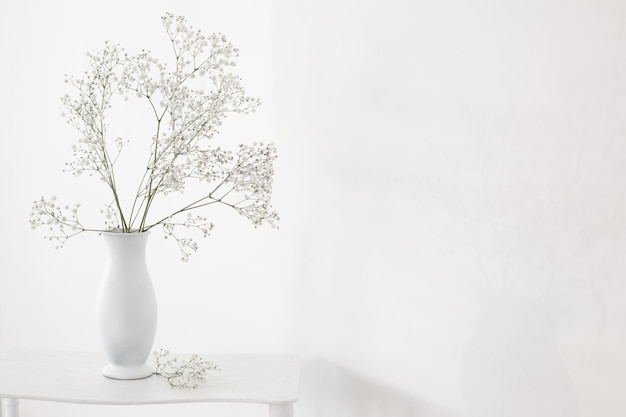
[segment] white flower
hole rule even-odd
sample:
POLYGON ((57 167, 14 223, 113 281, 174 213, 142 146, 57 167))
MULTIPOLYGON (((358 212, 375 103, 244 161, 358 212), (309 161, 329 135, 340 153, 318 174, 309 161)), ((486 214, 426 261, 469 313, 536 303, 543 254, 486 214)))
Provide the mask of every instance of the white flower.
POLYGON ((169 358, 170 352, 167 350, 162 349, 153 352, 156 359, 156 365, 155 374, 166 378, 173 388, 197 388, 201 383, 206 381, 206 373, 209 371, 220 371, 217 365, 200 357, 194 353, 189 360, 183 360, 179 361, 177 357, 169 358))
MULTIPOLYGON (((273 145, 242 145, 234 152, 214 143, 220 126, 229 113, 250 113, 261 104, 258 99, 247 96, 240 77, 230 71, 239 52, 220 34, 205 35, 191 26, 184 17, 167 13, 161 20, 172 45, 173 61, 171 69, 145 50, 131 56, 122 46, 106 42, 102 50, 91 51, 87 55, 91 67, 80 77, 67 75, 64 80, 74 91, 61 97, 64 118, 79 134, 77 143, 72 146, 73 159, 66 164, 66 170, 76 176, 86 173, 100 178, 109 189, 108 203, 102 213, 105 218, 104 230, 118 229, 123 232, 142 231, 161 225, 166 236, 176 241, 185 261, 199 247, 191 237, 179 235, 179 230, 196 231, 206 238, 213 226, 204 216, 191 216, 191 211, 205 209, 214 204, 226 205, 247 218, 256 226, 266 223, 275 227, 279 216, 270 207, 276 151, 273 145), (145 175, 138 179, 137 193, 131 196, 125 213, 121 200, 129 196, 120 196, 118 184, 129 180, 116 177, 115 164, 128 140, 121 137, 110 139, 107 135, 107 112, 119 96, 126 100, 133 95, 143 101, 154 116, 154 134, 151 139, 145 175), (172 193, 184 193, 188 181, 198 181, 206 185, 204 194, 191 197, 187 204, 161 218, 150 216, 155 202, 172 193)), ((53 234, 49 239, 61 246, 70 237, 82 232, 103 229, 87 229, 77 220, 78 205, 68 214, 62 213, 53 200, 42 199, 34 202, 30 225, 34 228, 44 225, 50 226, 53 234)))

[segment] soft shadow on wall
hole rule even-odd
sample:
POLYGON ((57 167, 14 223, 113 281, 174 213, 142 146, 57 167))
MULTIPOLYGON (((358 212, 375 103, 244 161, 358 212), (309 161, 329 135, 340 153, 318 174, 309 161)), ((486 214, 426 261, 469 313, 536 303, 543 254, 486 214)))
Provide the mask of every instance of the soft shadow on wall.
POLYGON ((459 415, 426 403, 406 393, 365 377, 320 357, 307 357, 302 359, 301 366, 300 398, 295 407, 295 414, 301 417, 459 417, 459 415))
POLYGON ((624 334, 624 213, 624 186, 615 179, 624 178, 624 76, 622 4, 612 1, 576 2, 557 1, 499 2, 495 0, 472 2, 343 1, 274 2, 277 134, 285 139, 281 149, 291 167, 292 194, 302 238, 300 269, 295 276, 303 291, 300 300, 302 347, 381 383, 368 384, 330 372, 328 378, 346 382, 333 384, 341 394, 318 401, 320 413, 353 415, 369 393, 383 403, 392 394, 381 381, 469 417, 623 416, 624 334), (474 285, 492 285, 496 305, 480 295, 479 324, 469 319, 478 310, 466 297, 474 285), (362 398, 349 400, 354 391, 362 398))
POLYGON ((558 343, 558 333, 562 320, 562 313, 548 303, 526 299, 505 291, 482 288, 478 290, 481 309, 480 319, 467 345, 461 369, 464 393, 472 417, 541 417, 574 417, 579 415, 575 388, 560 355, 558 343))

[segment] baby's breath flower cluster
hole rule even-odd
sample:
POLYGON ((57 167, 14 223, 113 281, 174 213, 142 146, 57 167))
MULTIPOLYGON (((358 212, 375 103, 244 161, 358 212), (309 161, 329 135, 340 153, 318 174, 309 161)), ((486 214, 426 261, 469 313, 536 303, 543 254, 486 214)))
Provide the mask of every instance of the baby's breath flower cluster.
MULTIPOLYGON (((72 147, 74 159, 66 164, 66 170, 76 176, 87 174, 99 178, 111 192, 102 213, 105 218, 104 230, 118 230, 125 233, 147 231, 160 224, 166 236, 177 241, 184 261, 198 248, 192 238, 180 236, 180 231, 194 229, 206 237, 214 226, 207 218, 193 215, 189 212, 215 204, 229 206, 256 226, 263 224, 277 227, 278 216, 271 207, 273 163, 277 155, 274 145, 259 143, 241 145, 235 151, 216 146, 213 139, 228 114, 253 112, 260 104, 259 100, 247 96, 238 76, 229 71, 239 52, 220 34, 205 35, 188 24, 185 18, 167 13, 161 20, 171 43, 174 61, 171 69, 146 51, 131 55, 118 45, 106 42, 104 49, 88 53, 90 69, 80 76, 66 76, 66 82, 74 92, 62 97, 63 114, 69 124, 80 133, 79 141, 72 147), (134 96, 145 102, 154 122, 154 132, 147 142, 150 152, 136 192, 124 211, 115 166, 128 140, 120 137, 110 138, 108 132, 107 112, 119 95, 125 100, 134 96), (159 199, 171 193, 182 193, 191 179, 203 183, 205 192, 193 198, 181 208, 161 218, 152 218, 150 210, 159 199)), ((99 231, 85 228, 78 218, 78 205, 70 207, 57 204, 55 199, 42 198, 34 202, 31 217, 31 227, 46 226, 51 234, 46 237, 61 247, 68 238, 85 231, 99 231)))
POLYGON ((169 358, 170 352, 161 348, 159 351, 155 351, 154 355, 156 359, 156 369, 154 373, 167 379, 170 385, 177 388, 197 388, 201 383, 206 381, 206 372, 213 371, 219 370, 217 365, 211 362, 205 360, 195 354, 191 355, 190 360, 181 360, 177 357, 169 358))

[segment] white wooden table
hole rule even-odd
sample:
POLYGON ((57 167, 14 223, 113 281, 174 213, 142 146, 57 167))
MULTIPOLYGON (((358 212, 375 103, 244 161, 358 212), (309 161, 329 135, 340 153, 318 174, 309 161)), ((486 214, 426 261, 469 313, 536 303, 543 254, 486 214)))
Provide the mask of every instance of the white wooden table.
POLYGON ((102 365, 107 364, 103 354, 78 352, 24 351, 0 351, 0 397, 3 417, 19 417, 19 399, 88 404, 116 405, 169 404, 176 403, 209 402, 257 403, 269 405, 269 417, 293 417, 293 403, 298 399, 299 381, 299 362, 296 356, 282 355, 199 355, 219 366, 220 370, 207 372, 207 380, 196 389, 179 389, 171 387, 165 378, 154 375, 145 379, 126 381, 108 379, 101 374, 102 365))

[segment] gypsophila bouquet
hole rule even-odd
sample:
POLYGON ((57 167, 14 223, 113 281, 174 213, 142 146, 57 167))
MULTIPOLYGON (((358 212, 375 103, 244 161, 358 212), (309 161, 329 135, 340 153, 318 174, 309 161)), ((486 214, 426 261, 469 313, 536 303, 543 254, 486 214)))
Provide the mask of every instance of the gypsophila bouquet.
POLYGON ((270 207, 276 150, 273 144, 254 143, 231 150, 216 146, 213 139, 226 116, 231 113, 249 113, 259 106, 259 100, 247 96, 239 78, 230 71, 239 52, 220 34, 206 36, 188 24, 185 18, 167 13, 161 20, 171 43, 173 54, 173 65, 169 67, 145 51, 132 56, 120 46, 106 42, 104 49, 88 53, 90 69, 80 77, 66 76, 66 82, 73 90, 62 98, 63 115, 69 124, 79 132, 78 142, 73 146, 73 158, 65 170, 76 176, 87 174, 98 178, 106 184, 108 197, 102 210, 105 219, 103 228, 87 228, 79 218, 80 205, 69 206, 60 204, 55 198, 42 198, 34 202, 30 220, 32 228, 46 226, 50 232, 47 238, 60 247, 71 237, 86 231, 117 231, 125 233, 145 232, 160 224, 166 237, 176 240, 185 261, 198 245, 191 237, 179 235, 181 230, 194 229, 206 237, 214 226, 207 218, 195 213, 212 205, 228 206, 245 217, 255 226, 266 224, 277 227, 278 216, 270 207), (116 163, 128 141, 121 137, 109 138, 108 112, 119 97, 125 100, 136 97, 147 106, 154 124, 153 137, 145 139, 150 151, 146 159, 142 177, 136 179, 137 191, 127 201, 120 193, 119 183, 128 180, 116 177, 116 163), (168 214, 151 216, 151 208, 170 193, 183 193, 189 180, 203 183, 203 191, 168 214))

